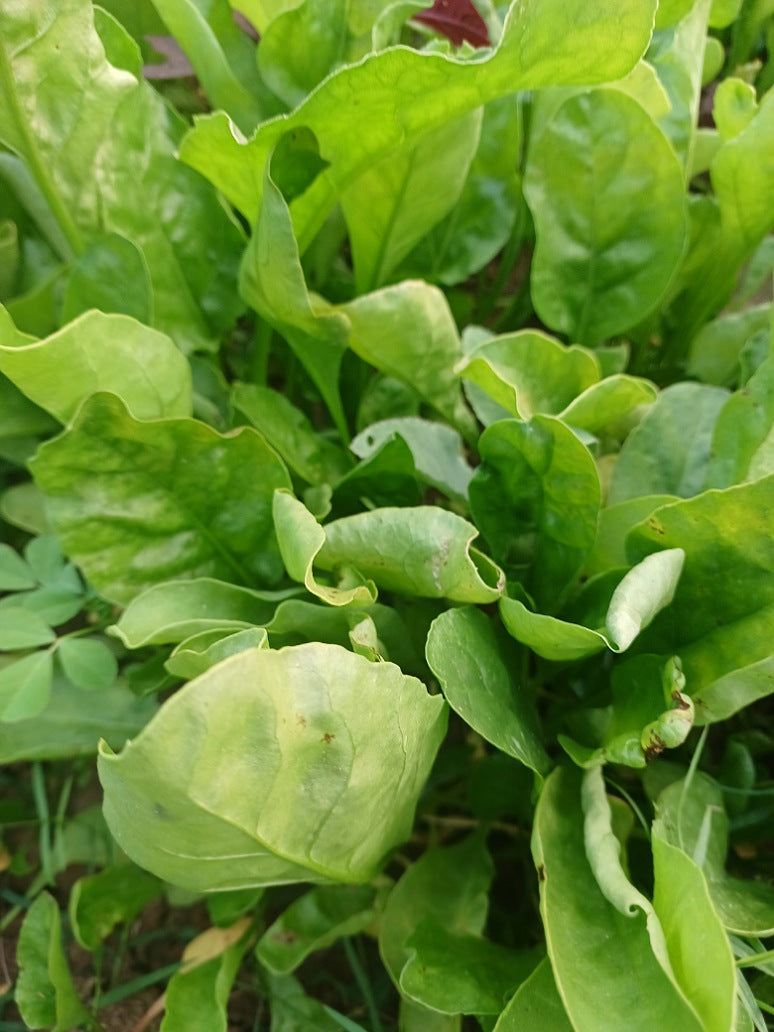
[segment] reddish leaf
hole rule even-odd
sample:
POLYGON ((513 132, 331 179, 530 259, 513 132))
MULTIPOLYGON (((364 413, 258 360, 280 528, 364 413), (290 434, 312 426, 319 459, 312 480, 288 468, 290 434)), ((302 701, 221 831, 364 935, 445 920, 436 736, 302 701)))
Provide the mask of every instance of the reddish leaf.
POLYGON ((457 46, 466 41, 475 47, 489 46, 490 40, 486 24, 470 0, 435 0, 432 7, 414 16, 415 21, 419 21, 446 36, 457 46))

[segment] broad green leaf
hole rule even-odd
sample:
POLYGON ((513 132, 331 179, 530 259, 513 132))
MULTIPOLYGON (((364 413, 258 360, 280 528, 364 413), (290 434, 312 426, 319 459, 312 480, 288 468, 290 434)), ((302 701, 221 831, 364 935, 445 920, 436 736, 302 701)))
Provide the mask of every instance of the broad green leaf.
POLYGON ((279 547, 285 567, 291 579, 304 584, 309 592, 329 604, 336 606, 346 606, 353 603, 366 605, 375 601, 377 593, 373 582, 357 575, 351 575, 348 570, 341 579, 339 586, 330 586, 320 583, 315 576, 313 566, 326 542, 326 531, 317 522, 305 506, 286 491, 277 491, 274 496, 273 505, 274 520, 279 547))
POLYGON ((37 582, 33 572, 24 560, 10 545, 0 543, 0 591, 18 591, 34 587, 37 582))
POLYGON ((463 1015, 449 1015, 428 1009, 403 996, 400 1001, 399 1014, 399 1027, 402 1032, 460 1032, 463 1015))
MULTIPOLYGON (((42 650, 3 664, 0 668, 0 720, 6 723, 14 723, 36 717, 46 708, 51 692, 53 676, 53 658, 50 650, 42 650)), ((6 615, 7 610, 0 614, 0 619, 6 615)))
POLYGON ((614 467, 607 502, 612 505, 643 495, 668 494, 690 497, 703 490, 712 446, 713 431, 719 412, 729 397, 728 391, 720 388, 682 381, 660 392, 655 402, 625 441, 614 467))
POLYGON ((580 772, 559 768, 547 779, 536 810, 532 847, 540 885, 541 910, 551 962, 558 989, 573 1027, 601 1032, 619 1032, 621 1028, 650 1030, 656 1027, 701 1031, 701 1022, 663 968, 653 950, 646 917, 640 909, 624 913, 603 894, 587 857, 584 839, 584 818, 580 803, 580 772))
POLYGON ((261 81, 255 67, 256 51, 254 43, 235 25, 228 0, 153 0, 153 4, 171 34, 183 49, 190 61, 213 109, 224 109, 244 133, 252 131, 264 116, 259 100, 261 81))
POLYGON ((99 761, 107 822, 120 845, 138 864, 173 883, 199 892, 294 881, 368 881, 380 868, 387 853, 409 835, 416 802, 445 731, 446 707, 439 697, 430 697, 422 684, 388 663, 372 663, 335 645, 312 643, 275 652, 255 649, 231 657, 189 684, 167 701, 152 722, 118 756, 103 744, 99 761), (229 757, 227 770, 221 763, 225 751, 229 757))
POLYGON ((29 1028, 43 1028, 56 1032, 65 1032, 76 1027, 82 1028, 87 1032, 97 1032, 99 1025, 83 1005, 76 992, 63 947, 61 920, 58 905, 50 893, 42 892, 27 911, 19 937, 17 956, 19 974, 15 989, 15 1002, 23 1019, 29 1028))
POLYGON ((774 471, 774 358, 768 358, 752 376, 742 390, 735 392, 726 402, 720 411, 714 429, 705 485, 709 487, 724 488, 747 481, 759 479, 774 471))
POLYGON ((120 313, 146 324, 153 324, 153 288, 148 267, 141 251, 134 243, 115 232, 96 240, 81 253, 73 264, 66 281, 59 322, 63 325, 92 309, 105 313, 120 313))
POLYGON ((478 443, 482 461, 471 482, 469 491, 472 514, 495 558, 514 579, 520 579, 541 610, 553 612, 559 608, 562 595, 594 544, 600 499, 600 484, 592 455, 569 428, 550 416, 535 416, 527 422, 502 420, 485 429, 478 443))
POLYGON ((658 393, 654 384, 643 378, 620 374, 609 376, 588 388, 558 414, 562 421, 575 428, 596 434, 605 433, 623 437, 628 433, 631 421, 635 418, 640 407, 652 404, 656 399, 658 393))
POLYGON ((58 643, 57 654, 63 670, 68 679, 78 687, 86 691, 97 691, 107 689, 114 681, 118 672, 118 665, 114 654, 104 642, 92 639, 71 637, 65 637, 58 643))
POLYGON ((354 1032, 366 1032, 361 1026, 350 1021, 312 997, 306 994, 300 982, 290 975, 280 976, 268 975, 267 980, 269 988, 271 1016, 271 1032, 354 1032))
POLYGON ((120 748, 127 739, 141 730, 156 709, 152 698, 139 699, 123 682, 116 682, 103 692, 86 693, 55 672, 50 697, 41 712, 10 724, 0 723, 0 762, 7 764, 25 761, 70 758, 95 754, 100 737, 104 739, 114 748, 120 748))
POLYGON ((72 257, 82 254, 91 242, 105 232, 117 233, 137 246, 147 265, 153 287, 154 326, 168 334, 186 351, 211 345, 219 332, 232 324, 240 307, 232 289, 242 234, 209 187, 174 158, 185 125, 147 82, 109 64, 93 22, 93 7, 87 0, 66 0, 51 11, 42 0, 22 4, 5 5, 0 20, 0 63, 3 68, 0 140, 24 162, 72 257), (62 96, 78 98, 63 116, 62 96))
POLYGON ((648 51, 648 60, 654 68, 669 97, 671 109, 656 121, 672 144, 685 172, 686 180, 691 167, 695 130, 698 119, 710 0, 698 0, 671 30, 655 33, 648 51))
POLYGON ((146 588, 169 579, 211 576, 226 578, 241 583, 277 581, 280 573, 278 552, 271 522, 271 495, 275 488, 289 486, 289 477, 280 459, 255 431, 245 429, 223 437, 201 422, 183 419, 140 422, 133 419, 117 397, 99 394, 85 403, 71 427, 39 450, 31 465, 36 482, 48 498, 49 512, 65 551, 83 570, 95 587, 109 599, 125 604, 146 588))
POLYGON ((715 723, 727 719, 735 713, 749 705, 774 693, 774 657, 768 657, 733 670, 700 689, 694 698, 698 723, 703 724, 715 723))
POLYGON ((504 579, 502 572, 491 560, 471 544, 478 534, 473 525, 451 512, 432 505, 410 508, 382 508, 333 521, 323 528, 324 540, 315 560, 322 569, 333 570, 342 567, 354 567, 363 577, 372 578, 377 587, 403 594, 431 598, 446 598, 452 601, 478 603, 494 602, 502 594, 504 579))
POLYGON ((499 601, 500 614, 505 627, 512 636, 546 659, 557 661, 569 661, 581 659, 607 648, 615 652, 624 652, 661 610, 671 603, 683 567, 684 553, 678 548, 651 555, 626 573, 614 590, 607 609, 604 628, 596 629, 530 611, 525 604, 517 599, 505 596, 499 601))
MULTIPOLYGON (((670 611, 657 617, 642 637, 642 647, 652 651, 676 653, 681 657, 690 696, 700 696, 719 678, 770 657, 774 587, 770 571, 774 568, 774 551, 769 514, 774 503, 774 476, 762 480, 720 491, 712 491, 662 507, 633 529, 626 543, 631 557, 635 560, 655 551, 677 547, 685 551, 685 563, 670 611), (707 594, 707 584, 723 585, 721 590, 707 594)), ((697 710, 697 720, 702 721, 701 708, 697 710)))
POLYGON ((339 447, 316 432, 305 414, 294 406, 282 394, 267 387, 237 383, 232 390, 232 402, 235 408, 244 414, 281 456, 291 470, 310 484, 335 483, 351 469, 351 463, 346 455, 339 447))
POLYGON ((545 958, 537 966, 532 974, 522 984, 501 1014, 493 1032, 521 1032, 528 1028, 533 1032, 572 1032, 572 1027, 557 989, 549 958, 545 958))
POLYGON ((710 900, 705 880, 699 868, 689 858, 667 842, 658 821, 654 825, 652 840, 654 856, 655 893, 653 904, 631 885, 621 860, 621 845, 600 767, 585 772, 581 793, 584 812, 584 837, 587 856, 598 883, 606 897, 625 916, 641 910, 646 916, 651 943, 661 965, 694 1008, 706 1032, 721 1032, 730 1028, 734 1009, 735 970, 729 942, 710 900))
POLYGON ((198 676, 224 659, 251 648, 269 648, 266 628, 254 627, 234 632, 230 628, 205 631, 187 638, 175 648, 165 663, 166 669, 173 675, 187 680, 198 676))
POLYGON ((452 933, 480 936, 486 920, 489 887, 493 874, 493 865, 480 834, 469 836, 452 846, 431 848, 407 869, 389 895, 379 926, 379 948, 382 959, 393 981, 399 986, 400 975, 411 955, 407 943, 416 928, 424 919, 440 925, 452 933))
POLYGON ((256 947, 256 957, 260 963, 276 974, 288 974, 295 970, 311 953, 327 947, 342 937, 357 934, 372 925, 377 917, 376 890, 370 886, 321 886, 312 889, 290 904, 263 934, 256 947))
POLYGON ((338 517, 359 513, 365 508, 378 508, 384 506, 417 506, 422 499, 422 491, 411 451, 405 440, 400 436, 393 435, 362 460, 336 484, 330 498, 330 509, 338 517))
POLYGON ((509 949, 474 935, 451 932, 442 925, 430 920, 423 920, 404 945, 409 957, 399 978, 401 992, 426 1007, 447 1014, 497 1015, 501 1012, 505 1002, 514 990, 531 972, 539 958, 534 951, 509 949))
POLYGON ((466 500, 468 487, 473 471, 465 457, 463 440, 458 432, 445 425, 416 417, 393 417, 371 424, 352 440, 349 448, 361 459, 369 457, 386 441, 395 436, 402 438, 410 449, 417 472, 427 483, 455 499, 466 500))
POLYGON ((660 823, 655 821, 651 839, 654 861, 655 892, 654 907, 664 930, 670 958, 676 979, 701 1018, 705 1032, 726 1032, 733 1024, 735 1008, 736 976, 733 956, 727 936, 714 906, 701 868, 684 852, 669 842, 660 823))
POLYGON ((659 831, 666 843, 683 851, 703 872, 713 904, 727 930, 743 936, 769 936, 774 934, 774 888, 767 882, 760 880, 745 880, 731 876, 724 869, 728 849, 729 823, 723 803, 723 795, 719 786, 707 775, 696 773, 691 780, 685 778, 672 783, 659 795, 656 806, 659 831))
POLYGON ((348 342, 348 323, 343 315, 309 295, 290 218, 289 210, 281 193, 269 174, 270 170, 268 162, 264 178, 263 201, 241 266, 239 286, 242 297, 286 340, 317 386, 343 440, 347 438, 346 422, 339 391, 339 367, 348 342))
POLYGON ((137 420, 191 415, 191 389, 190 372, 187 361, 167 336, 126 316, 104 314, 98 311, 88 312, 45 340, 27 344, 10 322, 6 313, 0 311, 6 343, 0 343, 0 370, 33 401, 63 423, 70 422, 83 400, 103 390, 118 395, 137 420), (67 369, 67 376, 61 375, 61 369, 67 369))
POLYGON ((421 240, 399 269, 397 275, 419 276, 448 285, 461 282, 490 262, 505 245, 514 228, 522 201, 519 168, 522 142, 522 97, 516 94, 491 101, 485 105, 478 146, 459 199, 449 214, 421 240))
POLYGON ((89 950, 95 950, 118 924, 131 923, 150 901, 160 894, 162 886, 157 879, 131 864, 108 867, 96 874, 87 875, 78 879, 71 890, 68 907, 71 925, 74 934, 80 945, 89 950))
POLYGON ((265 624, 271 618, 278 602, 287 597, 288 592, 260 592, 205 577, 177 582, 164 582, 149 588, 134 598, 126 607, 117 622, 109 631, 121 640, 126 647, 132 649, 151 644, 179 643, 196 634, 214 628, 219 630, 231 626, 236 630, 246 626, 265 624))
POLYGON ((536 311, 547 325, 584 344, 596 344, 642 320, 659 303, 681 258, 687 237, 683 172, 668 141, 637 102, 616 89, 599 89, 572 97, 562 105, 531 145, 523 189, 535 221, 536 245, 531 278, 531 292, 536 311))
POLYGON ((228 1026, 227 1006, 232 987, 249 943, 250 918, 242 918, 229 929, 211 928, 201 933, 187 945, 183 953, 183 966, 171 978, 165 994, 165 1015, 161 1024, 161 1032, 191 1032, 196 1029, 205 1032, 227 1032, 228 1026))
POLYGON ((755 115, 758 106, 755 88, 750 84, 738 78, 731 77, 718 84, 713 100, 713 120, 722 139, 732 139, 737 136, 749 125, 755 115))
POLYGON ((35 614, 19 606, 15 605, 0 610, 0 650, 6 651, 23 650, 50 643, 55 640, 55 635, 48 624, 35 614))
POLYGON ((606 506, 600 511, 597 529, 597 538, 592 552, 584 565, 584 573, 590 578, 597 574, 627 566, 626 537, 633 526, 641 522, 656 509, 677 499, 673 495, 658 494, 656 495, 642 495, 623 502, 606 506))
POLYGON ((462 403, 459 383, 454 373, 454 364, 461 356, 461 347, 455 323, 442 292, 422 281, 408 281, 357 297, 347 304, 333 305, 308 293, 287 203, 266 169, 263 202, 241 269, 240 289, 245 299, 287 340, 321 392, 343 439, 347 436, 338 383, 341 358, 346 346, 385 374, 404 380, 443 415, 470 431, 470 417, 462 403))
POLYGON ((456 119, 450 120, 424 135, 417 142, 411 141, 369 167, 342 193, 341 204, 347 224, 352 251, 356 287, 359 294, 374 290, 386 282, 395 268, 442 218, 447 215, 461 195, 479 140, 483 112, 479 109, 456 119))
POLYGON ((548 770, 550 764, 542 742, 536 711, 523 686, 517 683, 510 671, 520 669, 506 639, 498 638, 493 626, 482 612, 471 607, 445 610, 433 623, 427 640, 426 653, 428 664, 439 681, 449 705, 477 732, 499 749, 523 763, 541 776, 548 770))
POLYGON ((527 420, 535 413, 555 415, 562 411, 580 394, 600 379, 599 365, 593 353, 576 345, 566 347, 548 334, 530 330, 521 331, 493 338, 478 345, 457 367, 459 373, 485 390, 490 397, 514 416, 527 420))
MULTIPOLYGON (((0 516, 9 524, 33 534, 40 534, 52 531, 45 509, 45 504, 42 494, 31 480, 12 486, 0 494, 0 516)), ((2 377, 0 377, 0 392, 2 389, 2 377)))
POLYGON ((767 304, 753 307, 740 312, 727 313, 704 325, 692 341, 686 371, 704 382, 724 386, 733 386, 738 379, 740 362, 744 346, 759 332, 768 330, 771 316, 771 306, 767 304))
POLYGON ((280 12, 270 23, 262 34, 257 56, 259 70, 269 87, 291 108, 295 106, 337 67, 352 57, 359 57, 350 31, 350 22, 353 6, 350 0, 302 0, 289 10, 280 12))
POLYGON ((252 223, 261 204, 260 183, 267 160, 279 138, 290 130, 305 126, 313 133, 329 166, 294 205, 294 224, 303 252, 343 191, 367 168, 403 144, 420 140, 423 135, 497 97, 550 84, 586 84, 619 78, 630 70, 642 54, 650 36, 655 3, 630 1, 598 4, 592 8, 578 0, 552 0, 537 7, 512 3, 496 53, 472 61, 402 48, 389 49, 334 73, 289 116, 263 125, 249 143, 235 139, 223 114, 200 120, 181 148, 182 158, 209 178, 252 223), (374 132, 373 110, 381 111, 379 133, 374 132), (341 111, 348 111, 348 119, 340 118, 341 111))

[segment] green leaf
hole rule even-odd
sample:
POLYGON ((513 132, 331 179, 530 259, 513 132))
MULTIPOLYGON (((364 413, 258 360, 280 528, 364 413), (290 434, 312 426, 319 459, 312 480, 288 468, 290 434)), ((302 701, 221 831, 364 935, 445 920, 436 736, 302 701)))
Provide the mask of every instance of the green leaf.
POLYGON ((351 462, 342 449, 315 432, 309 419, 281 394, 266 387, 237 383, 232 390, 232 402, 235 408, 243 413, 280 455, 292 471, 310 484, 335 483, 351 469, 351 462))
POLYGON ((501 1013, 505 1001, 513 991, 532 971, 539 957, 534 951, 510 949, 470 934, 455 933, 430 920, 421 921, 404 945, 409 957, 401 973, 400 986, 401 992, 426 1007, 447 1014, 495 1015, 501 1013))
POLYGON ((2 81, 0 112, 0 140, 24 162, 51 218, 65 243, 66 259, 82 254, 93 240, 105 232, 117 233, 135 245, 143 255, 153 286, 154 325, 171 336, 186 351, 210 346, 221 330, 230 327, 241 308, 232 288, 243 237, 209 186, 174 158, 185 124, 147 82, 109 64, 93 22, 93 6, 86 0, 67 0, 51 12, 42 0, 34 0, 22 6, 4 7, 0 20, 2 81), (62 114, 62 96, 78 98, 65 119, 62 114))
POLYGON ((646 518, 656 509, 677 499, 673 495, 659 494, 657 495, 642 495, 623 502, 606 506, 600 511, 595 546, 584 566, 584 573, 590 578, 597 574, 627 566, 626 545, 626 538, 632 527, 646 518))
POLYGON ((731 876, 726 872, 725 865, 728 849, 729 823, 723 803, 723 795, 719 786, 707 775, 696 773, 692 779, 685 778, 672 783, 658 797, 656 808, 659 832, 666 843, 684 852, 703 872, 714 907, 727 930, 745 936, 769 936, 774 934, 774 890, 768 882, 757 880, 745 880, 731 876))
POLYGON ((496 601, 505 586, 502 571, 485 555, 471 545, 478 534, 472 525, 452 512, 434 506, 420 506, 411 508, 382 508, 333 521, 324 527, 324 542, 316 557, 317 564, 323 569, 333 570, 342 566, 352 566, 383 589, 428 598, 444 598, 460 602, 483 603, 496 601))
POLYGON ((493 866, 481 835, 472 835, 451 846, 431 848, 408 868, 389 895, 379 926, 379 947, 382 959, 393 981, 399 986, 400 975, 411 955, 407 943, 416 928, 425 920, 439 924, 450 932, 463 933, 480 936, 486 920, 489 887, 493 874, 493 866))
POLYGON ((523 330, 512 334, 495 337, 478 345, 458 367, 458 372, 485 390, 490 397, 514 416, 528 420, 534 413, 558 414, 580 394, 600 379, 599 364, 592 352, 576 345, 567 348, 548 334, 530 330, 523 330))
POLYGON ((679 547, 685 551, 685 565, 669 611, 658 616, 641 640, 642 649, 680 654, 689 694, 697 700, 697 721, 706 720, 698 699, 719 678, 770 657, 774 606, 774 584, 770 572, 774 567, 774 547, 768 514, 774 504, 774 476, 756 482, 707 493, 660 508, 631 531, 627 544, 632 559, 666 548, 679 547), (708 584, 723 584, 723 590, 707 594, 708 584))
POLYGON ((98 873, 79 878, 71 889, 68 908, 73 933, 81 946, 88 950, 96 950, 118 924, 129 924, 139 914, 150 901, 160 894, 162 887, 158 880, 131 864, 109 867, 98 873))
MULTIPOLYGON (((139 732, 155 711, 155 701, 151 698, 140 699, 122 682, 116 682, 106 690, 95 693, 85 693, 60 675, 54 674, 50 698, 40 712, 11 724, 0 723, 0 762, 7 764, 25 761, 67 758, 95 754, 99 739, 104 738, 113 748, 120 748, 127 739, 139 732)), ((37 653, 34 658, 48 653, 37 653)))
POLYGON ((536 710, 523 685, 516 683, 511 671, 520 668, 505 640, 498 636, 491 623, 482 612, 471 607, 446 610, 432 623, 426 646, 427 662, 439 681, 449 705, 480 735, 499 749, 523 763, 540 776, 546 772, 550 764, 542 742, 536 710))
POLYGON ((667 840, 660 822, 655 821, 651 840, 653 852, 655 884, 654 907, 664 929, 671 962, 676 978, 699 1015, 707 1032, 725 1032, 732 1026, 735 1011, 736 973, 731 947, 713 903, 701 868, 685 853, 667 840))
POLYGON ((0 346, 0 369, 33 401, 64 423, 68 423, 86 398, 100 390, 117 394, 137 420, 191 415, 191 380, 188 362, 167 336, 124 315, 107 315, 97 311, 88 312, 43 341, 27 343, 0 309, 0 321, 6 322, 12 344, 0 346), (110 340, 110 348, 106 352, 105 341, 110 340), (60 375, 65 367, 68 376, 60 375))
POLYGON ((31 1028, 45 1028, 55 1032, 65 1032, 77 1026, 91 1032, 100 1028, 80 1000, 75 990, 62 943, 61 919, 57 903, 49 893, 43 891, 30 906, 20 932, 17 955, 19 970, 15 991, 15 1002, 24 1021, 31 1028))
POLYGON ((712 448, 706 475, 706 486, 724 488, 746 481, 758 479, 774 472, 774 358, 768 358, 754 373, 742 390, 735 392, 726 402, 718 415, 712 439, 712 448))
POLYGON ((703 489, 711 454, 713 430, 719 413, 729 396, 725 389, 683 381, 660 392, 656 401, 625 441, 614 467, 607 501, 612 505, 643 495, 668 494, 690 497, 703 489))
POLYGON ((24 650, 51 643, 55 639, 55 635, 48 624, 35 614, 19 606, 13 606, 2 609, 2 621, 0 625, 0 650, 24 650))
POLYGON ((117 397, 99 394, 85 403, 70 429, 40 449, 31 465, 36 482, 47 496, 50 515, 64 548, 98 590, 111 599, 125 604, 146 588, 169 579, 203 576, 223 577, 240 582, 271 582, 279 579, 279 556, 270 520, 272 490, 290 485, 283 463, 256 432, 246 429, 223 437, 204 424, 185 419, 139 422, 133 419, 117 397))
POLYGON ((187 581, 161 583, 146 590, 137 596, 127 605, 116 624, 111 626, 109 632, 119 638, 127 648, 133 649, 152 644, 178 643, 202 632, 215 628, 220 632, 225 628, 240 629, 244 627, 263 624, 270 620, 279 601, 288 597, 289 592, 260 592, 209 578, 195 578, 187 581))
POLYGON ((402 438, 409 447, 417 473, 427 483, 455 499, 466 501, 468 487, 473 471, 465 457, 463 440, 458 432, 446 425, 415 417, 393 417, 371 424, 352 440, 349 448, 361 459, 370 457, 388 440, 395 436, 402 438))
POLYGON ((558 768, 546 781, 536 811, 532 848, 540 884, 541 911, 554 975, 572 1025, 597 1032, 618 1032, 621 1028, 649 1030, 658 1027, 700 1031, 703 1026, 654 953, 646 916, 639 908, 644 898, 630 885, 624 888, 623 911, 604 894, 590 863, 584 838, 584 818, 580 803, 581 776, 577 771, 558 768), (629 896, 636 909, 629 910, 629 896))
POLYGON ((45 709, 51 692, 53 673, 53 659, 50 650, 36 652, 0 666, 0 720, 9 724, 35 717, 45 709))
POLYGON ((65 287, 60 318, 62 324, 68 323, 90 310, 97 309, 103 313, 120 313, 147 324, 153 323, 153 287, 145 258, 139 248, 129 240, 115 233, 110 233, 92 243, 81 253, 69 272, 65 287))
POLYGON ((118 672, 118 665, 114 654, 104 642, 92 639, 71 637, 64 637, 59 642, 57 652, 63 670, 68 679, 78 687, 86 691, 97 691, 107 689, 114 681, 118 672))
POLYGON ((655 401, 658 393, 654 384, 643 378, 620 374, 609 376, 588 388, 572 401, 559 415, 564 422, 578 429, 597 434, 604 433, 622 437, 628 433, 631 419, 636 418, 637 409, 655 401))
POLYGON ((269 975, 267 979, 270 995, 271 1023, 271 1032, 341 1032, 342 1028, 348 1032, 365 1032, 361 1026, 355 1024, 306 994, 301 984, 292 976, 275 976, 269 975))
POLYGON ((210 928, 190 942, 183 953, 183 966, 171 978, 165 994, 165 1013, 161 1026, 161 1032, 188 1032, 195 1029, 210 1032, 227 1032, 228 1023, 227 1007, 231 990, 249 942, 250 919, 242 919, 228 929, 210 928))
POLYGON ((0 543, 0 591, 19 591, 34 587, 37 582, 33 572, 24 560, 10 545, 0 543))
POLYGON ((51 626, 58 626, 75 617, 84 607, 84 598, 81 592, 76 593, 65 588, 50 588, 42 587, 26 592, 21 592, 0 601, 0 608, 5 608, 6 603, 20 606, 32 613, 51 626))
POLYGON ((216 629, 205 631, 186 639, 175 648, 165 663, 166 669, 175 676, 185 679, 192 679, 228 657, 251 648, 269 648, 268 639, 265 628, 254 627, 235 632, 230 629, 216 629))
POLYGON ((556 985, 549 958, 545 958, 537 966, 532 974, 522 984, 501 1014, 493 1032, 521 1032, 528 1027, 533 1032, 573 1032, 556 985))
POLYGON ((416 142, 426 133, 473 110, 486 101, 520 90, 555 84, 585 84, 619 78, 630 70, 644 51, 650 36, 655 3, 634 1, 598 4, 593 9, 577 0, 551 0, 537 8, 512 3, 497 52, 474 62, 435 53, 422 53, 405 48, 392 48, 334 73, 287 118, 264 124, 246 145, 236 140, 222 114, 200 120, 181 148, 181 157, 211 180, 252 223, 258 214, 262 196, 256 192, 268 159, 279 138, 289 130, 306 127, 314 134, 330 166, 294 204, 294 224, 303 251, 342 192, 368 168, 403 144, 416 142), (373 110, 380 110, 380 133, 374 133, 373 110), (350 114, 346 120, 339 116, 344 109, 350 114))
POLYGON ((505 596, 499 601, 500 614, 505 627, 512 636, 546 659, 557 661, 573 661, 592 655, 606 648, 619 653, 625 651, 661 610, 671 604, 683 566, 684 554, 681 549, 672 549, 650 556, 627 572, 612 593, 602 629, 595 629, 531 611, 519 600, 505 596))
POLYGON ((522 98, 517 94, 490 101, 485 105, 478 146, 459 199, 449 214, 422 239, 397 271, 396 276, 417 275, 448 285, 461 282, 490 262, 505 245, 513 230, 522 201, 519 167, 522 142, 522 98))
POLYGON ((531 145, 523 189, 535 221, 536 243, 531 279, 531 292, 536 311, 547 325, 584 344, 596 344, 642 320, 660 302, 682 256, 687 236, 683 172, 668 141, 641 107, 618 89, 598 89, 571 97, 556 112, 531 145))
POLYGON ((558 420, 548 416, 534 416, 529 422, 502 420, 485 429, 478 444, 482 461, 470 484, 471 512, 495 558, 514 579, 519 578, 542 611, 557 611, 563 594, 594 544, 600 499, 599 481, 593 457, 571 430, 558 420))
POLYGON ((105 793, 105 817, 119 844, 137 863, 174 884, 204 891, 292 881, 368 881, 380 869, 386 854, 409 835, 415 805, 445 730, 447 709, 440 698, 429 696, 422 684, 388 663, 372 663, 335 645, 312 643, 275 652, 255 649, 233 656, 186 686, 165 703, 154 720, 117 756, 103 745, 98 766, 105 793), (221 764, 225 749, 230 757, 227 770, 221 764))
POLYGON ((703 382, 723 386, 733 386, 739 376, 739 369, 744 347, 760 332, 768 332, 772 306, 765 304, 752 307, 741 312, 726 313, 705 324, 691 342, 686 371, 703 382))
POLYGON ((348 436, 339 391, 339 365, 346 346, 381 371, 406 382, 442 414, 469 430, 470 417, 463 405, 454 364, 463 355, 456 327, 443 293, 422 281, 408 281, 360 296, 345 304, 333 305, 308 293, 288 206, 266 168, 263 202, 241 269, 240 288, 243 296, 289 343, 322 394, 343 439, 348 436))
POLYGON ((357 934, 372 925, 377 917, 376 890, 370 886, 319 886, 305 893, 284 910, 263 934, 256 947, 256 957, 260 963, 276 974, 287 974, 293 971, 313 952, 324 949, 342 937, 357 934))
POLYGON ((356 287, 359 294, 374 290, 386 282, 395 268, 442 218, 447 215, 461 194, 479 141, 482 113, 480 109, 456 119, 451 119, 425 134, 417 141, 411 139, 399 149, 371 165, 342 193, 341 202, 351 241, 356 287))
POLYGON ((262 84, 255 67, 256 53, 255 44, 235 25, 228 0, 153 0, 154 6, 163 19, 168 30, 186 53, 207 96, 213 109, 224 109, 244 133, 250 133, 264 116, 258 99, 262 84))
POLYGON ((352 604, 368 604, 374 602, 377 594, 375 585, 362 577, 346 572, 339 586, 330 586, 320 583, 314 575, 313 565, 326 541, 326 533, 304 505, 287 492, 276 491, 273 502, 274 520, 279 547, 286 570, 292 579, 303 584, 309 592, 330 605, 345 606, 352 604))

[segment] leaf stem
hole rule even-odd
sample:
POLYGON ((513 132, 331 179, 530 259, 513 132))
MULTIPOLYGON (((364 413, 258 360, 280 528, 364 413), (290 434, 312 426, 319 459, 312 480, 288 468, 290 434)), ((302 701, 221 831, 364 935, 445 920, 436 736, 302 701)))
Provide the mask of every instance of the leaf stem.
POLYGON ((383 1027, 380 1021, 378 1011, 367 975, 354 948, 350 937, 344 937, 343 942, 344 950, 355 980, 367 1006, 372 1032, 383 1032, 383 1027))

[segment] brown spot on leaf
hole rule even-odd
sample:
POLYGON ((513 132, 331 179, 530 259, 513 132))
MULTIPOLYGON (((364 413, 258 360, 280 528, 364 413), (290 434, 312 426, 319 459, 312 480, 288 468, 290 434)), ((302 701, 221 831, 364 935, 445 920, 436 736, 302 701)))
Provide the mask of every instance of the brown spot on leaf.
POLYGON ((321 740, 325 744, 330 744, 336 736, 329 733, 325 733, 321 740))

